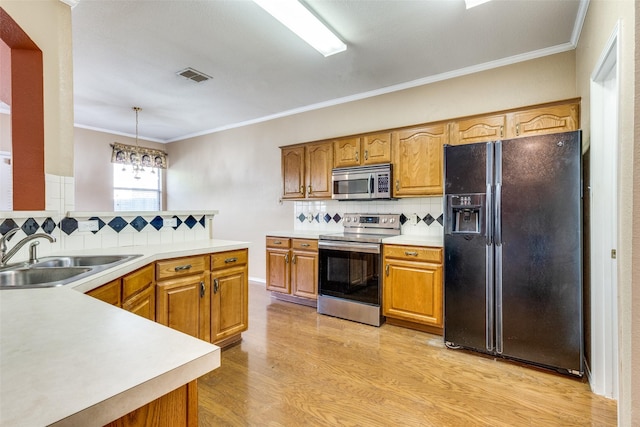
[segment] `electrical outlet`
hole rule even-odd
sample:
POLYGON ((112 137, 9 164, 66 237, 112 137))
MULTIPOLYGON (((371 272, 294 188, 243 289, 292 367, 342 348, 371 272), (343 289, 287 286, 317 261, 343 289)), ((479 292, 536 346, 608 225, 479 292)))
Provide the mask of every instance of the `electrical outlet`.
POLYGON ((99 224, 98 220, 85 220, 83 221, 78 221, 78 231, 81 232, 87 232, 98 231, 99 229, 99 224))
POLYGON ((177 227, 177 218, 173 218, 165 218, 163 221, 163 226, 166 227, 177 227))
POLYGON ((408 221, 410 225, 416 226, 418 222, 418 216, 416 213, 412 213, 414 214, 409 215, 408 221))

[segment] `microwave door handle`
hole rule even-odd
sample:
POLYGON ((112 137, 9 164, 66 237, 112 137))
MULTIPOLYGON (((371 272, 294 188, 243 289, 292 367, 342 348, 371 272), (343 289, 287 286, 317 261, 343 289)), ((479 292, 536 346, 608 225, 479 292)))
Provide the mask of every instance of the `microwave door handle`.
POLYGON ((375 177, 373 173, 372 172, 369 176, 368 194, 371 198, 371 196, 374 191, 374 179, 375 177))

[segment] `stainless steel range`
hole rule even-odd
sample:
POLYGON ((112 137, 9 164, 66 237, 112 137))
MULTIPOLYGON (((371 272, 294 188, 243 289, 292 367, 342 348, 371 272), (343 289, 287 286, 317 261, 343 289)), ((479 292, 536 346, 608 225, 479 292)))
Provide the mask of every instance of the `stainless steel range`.
POLYGON ((318 242, 319 252, 319 278, 318 313, 330 315, 379 327, 384 321, 381 309, 382 303, 382 276, 381 272, 382 260, 382 240, 386 237, 399 235, 401 230, 400 214, 345 214, 343 221, 344 229, 343 233, 321 235, 318 242))

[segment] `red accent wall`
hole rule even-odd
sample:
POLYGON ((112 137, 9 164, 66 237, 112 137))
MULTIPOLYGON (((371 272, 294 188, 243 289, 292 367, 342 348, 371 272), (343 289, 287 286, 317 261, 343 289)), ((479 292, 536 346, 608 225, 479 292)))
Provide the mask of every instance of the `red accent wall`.
POLYGON ((2 74, 0 96, 10 96, 10 102, 4 101, 11 106, 12 133, 13 183, 13 210, 45 210, 44 140, 43 63, 41 51, 22 29, 4 10, 0 7, 0 36, 10 51, 10 77, 6 76, 4 60, 7 48, 0 49, 0 59, 4 63, 0 68, 2 74), (4 87, 10 80, 9 89, 4 87))

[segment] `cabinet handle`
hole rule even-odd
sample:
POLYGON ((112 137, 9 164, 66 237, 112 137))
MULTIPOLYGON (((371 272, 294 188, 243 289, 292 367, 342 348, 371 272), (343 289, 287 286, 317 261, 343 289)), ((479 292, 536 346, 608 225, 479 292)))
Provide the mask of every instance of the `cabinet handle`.
POLYGON ((385 269, 385 273, 387 277, 389 276, 390 266, 389 264, 386 264, 385 269))
POLYGON ((416 251, 405 251, 405 255, 408 256, 418 256, 418 252, 416 251))
POLYGON ((300 194, 304 195, 304 185, 301 185, 299 190, 300 194))
POLYGON ((308 247, 311 245, 307 243, 301 243, 301 245, 299 246, 304 247, 308 247))
POLYGON ((307 193, 309 196, 312 192, 312 188, 311 185, 308 185, 307 189, 307 193))
POLYGON ((228 258, 223 262, 228 263, 232 263, 237 261, 239 259, 236 257, 231 257, 233 258, 228 258))
POLYGON ((289 262, 289 254, 286 254, 285 257, 285 264, 288 264, 289 262))
POLYGON ((205 290, 206 292, 205 285, 205 284, 202 280, 200 283, 200 298, 203 298, 205 295, 205 290))
POLYGON ((520 130, 520 123, 517 123, 516 126, 516 134, 518 137, 520 130))
POLYGON ((213 289, 215 295, 218 292, 219 288, 219 281, 218 279, 214 279, 214 287, 213 289))
POLYGON ((279 241, 274 241, 273 244, 280 245, 282 244, 282 242, 278 240, 279 241))
POLYGON ((188 264, 187 265, 179 266, 175 267, 174 270, 176 272, 188 270, 192 268, 192 265, 188 264))
POLYGON ((359 162, 359 152, 356 151, 355 156, 355 161, 358 162, 359 162))
POLYGON ((295 255, 293 255, 292 259, 292 263, 295 264, 296 264, 296 262, 297 256, 295 255))
POLYGON ((396 180, 395 186, 397 191, 399 190, 399 185, 400 187, 399 180, 396 180))
POLYGON ((365 161, 368 160, 368 150, 365 150, 365 154, 364 157, 365 161))
POLYGON ((500 136, 502 139, 504 132, 503 134, 504 127, 502 124, 500 127, 500 136))

